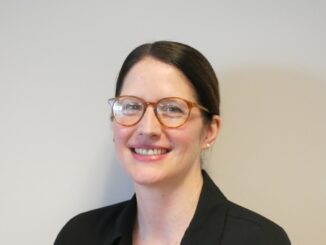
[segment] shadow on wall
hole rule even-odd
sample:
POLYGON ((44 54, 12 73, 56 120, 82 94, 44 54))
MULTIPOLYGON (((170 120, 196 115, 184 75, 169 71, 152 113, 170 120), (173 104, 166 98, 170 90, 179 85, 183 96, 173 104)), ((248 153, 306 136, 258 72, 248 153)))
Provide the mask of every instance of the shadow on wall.
POLYGON ((321 235, 326 228, 317 210, 323 210, 326 205, 326 180, 324 176, 326 169, 325 147, 326 143, 326 82, 325 75, 319 76, 285 68, 254 66, 226 71, 219 76, 222 102, 222 128, 221 135, 206 167, 230 199, 267 216, 284 226, 296 245, 296 240, 302 244, 320 244, 321 235), (294 234, 301 234, 303 229, 311 232, 301 237, 296 238, 294 234), (311 241, 311 237, 316 237, 315 243, 311 241), (316 209, 316 213, 306 211, 316 209))
POLYGON ((222 110, 223 126, 222 131, 223 145, 219 147, 231 147, 225 152, 234 157, 234 147, 238 147, 238 154, 244 154, 248 156, 252 154, 256 157, 259 155, 268 156, 267 160, 272 161, 271 154, 276 148, 281 151, 283 157, 290 156, 295 153, 300 153, 301 157, 296 160, 310 160, 314 159, 318 161, 318 152, 322 153, 322 143, 325 143, 326 133, 324 125, 326 125, 326 79, 323 79, 299 72, 293 72, 280 69, 273 69, 261 67, 252 68, 254 67, 233 71, 227 71, 221 76, 222 110), (255 149, 264 150, 260 153, 255 149))

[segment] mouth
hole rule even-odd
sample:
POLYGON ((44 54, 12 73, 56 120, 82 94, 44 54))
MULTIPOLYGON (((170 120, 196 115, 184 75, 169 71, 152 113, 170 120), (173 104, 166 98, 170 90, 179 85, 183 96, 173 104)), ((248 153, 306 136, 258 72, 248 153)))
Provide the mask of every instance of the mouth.
POLYGON ((169 152, 169 150, 168 149, 160 148, 132 148, 132 151, 137 154, 139 155, 146 156, 157 156, 165 154, 169 152))

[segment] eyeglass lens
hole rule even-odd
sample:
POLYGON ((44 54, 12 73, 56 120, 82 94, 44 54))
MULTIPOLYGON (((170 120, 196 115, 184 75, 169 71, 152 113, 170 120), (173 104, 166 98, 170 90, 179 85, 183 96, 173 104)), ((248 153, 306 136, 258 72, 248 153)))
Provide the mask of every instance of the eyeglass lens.
MULTIPOLYGON (((177 98, 166 98, 161 100, 156 103, 148 103, 155 105, 155 113, 158 119, 164 126, 171 127, 177 127, 183 124, 187 119, 189 115, 190 110, 188 104, 184 100, 177 98)), ((145 112, 146 106, 147 108, 147 103, 144 101, 139 98, 125 96, 117 99, 113 105, 113 113, 116 120, 119 123, 126 126, 130 126, 136 124, 142 117, 145 112)))

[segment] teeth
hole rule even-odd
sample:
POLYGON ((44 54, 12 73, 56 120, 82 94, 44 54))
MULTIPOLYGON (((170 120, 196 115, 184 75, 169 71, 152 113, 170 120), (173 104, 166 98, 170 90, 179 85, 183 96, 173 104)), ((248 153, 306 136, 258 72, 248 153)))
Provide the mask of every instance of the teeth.
POLYGON ((139 148, 135 148, 134 150, 137 154, 144 155, 159 155, 163 154, 167 152, 167 150, 163 149, 147 149, 139 148))

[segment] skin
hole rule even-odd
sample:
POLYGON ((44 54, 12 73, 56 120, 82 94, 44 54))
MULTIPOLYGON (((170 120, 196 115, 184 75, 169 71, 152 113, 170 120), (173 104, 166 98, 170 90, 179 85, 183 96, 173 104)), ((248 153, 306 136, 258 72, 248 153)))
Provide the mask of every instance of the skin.
MULTIPOLYGON (((152 107, 148 107, 143 117, 139 123, 130 127, 126 127, 113 122, 113 128, 117 155, 120 162, 134 182, 137 199, 138 212, 133 235, 133 244, 175 244, 179 243, 194 214, 203 182, 201 172, 200 156, 202 151, 207 148, 207 144, 212 145, 216 139, 220 126, 220 117, 214 116, 211 122, 205 124, 200 110, 194 107, 191 111, 189 119, 183 126, 174 129, 166 128, 160 124, 155 115, 152 107), (135 153, 134 148, 153 149, 163 150, 165 154, 145 156, 135 153)), ((191 84, 184 74, 174 67, 150 57, 146 57, 133 66, 125 78, 120 95, 132 95, 140 97, 148 101, 156 101, 165 97, 175 96, 196 102, 196 94, 191 84)))

